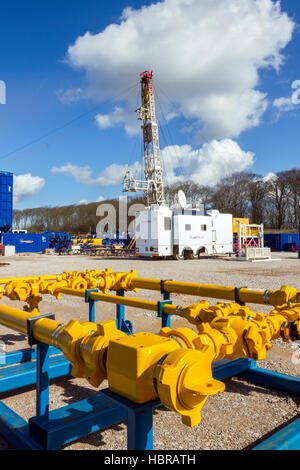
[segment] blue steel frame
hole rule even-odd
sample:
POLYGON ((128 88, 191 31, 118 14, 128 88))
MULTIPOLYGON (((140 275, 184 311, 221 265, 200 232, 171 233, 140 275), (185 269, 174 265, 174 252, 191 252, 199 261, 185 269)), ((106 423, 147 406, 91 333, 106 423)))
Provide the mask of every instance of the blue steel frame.
MULTIPOLYGON (((36 347, 6 354, 6 364, 0 367, 0 392, 14 390, 27 385, 36 385, 36 416, 26 421, 0 401, 0 434, 17 449, 58 449, 69 442, 117 423, 127 420, 127 446, 129 450, 151 450, 153 446, 153 408, 162 405, 158 399, 141 405, 132 402, 106 389, 89 398, 49 412, 49 385, 52 378, 70 375, 71 366, 58 349, 39 342, 36 347)), ((213 364, 213 377, 219 380, 236 376, 251 382, 283 391, 300 397, 300 379, 260 368, 256 366, 256 362, 251 359, 238 359, 233 361, 221 361, 213 364)), ((299 418, 252 449, 256 450, 281 449, 300 450, 300 418, 299 418)), ((132 323, 125 320, 125 306, 116 305, 116 322, 117 328, 132 335, 132 323)), ((169 293, 163 293, 163 300, 157 303, 157 315, 161 320, 162 327, 171 326, 171 316, 163 314, 163 306, 171 302, 169 293)), ((89 321, 95 321, 95 300, 90 299, 90 293, 96 290, 86 290, 85 302, 89 303, 89 321)), ((124 290, 119 290, 116 295, 124 296, 124 290)))

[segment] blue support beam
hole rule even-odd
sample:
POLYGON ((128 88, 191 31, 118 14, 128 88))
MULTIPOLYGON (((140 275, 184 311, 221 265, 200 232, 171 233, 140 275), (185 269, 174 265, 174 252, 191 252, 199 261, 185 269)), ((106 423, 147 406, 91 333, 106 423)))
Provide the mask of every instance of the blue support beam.
MULTIPOLYGON (((116 309, 116 323, 117 329, 122 330, 123 324, 125 321, 125 307, 126 306, 117 304, 116 309)), ((123 289, 121 290, 116 291, 116 295, 117 295, 123 298, 125 293, 123 289)))
MULTIPOLYGON (((129 320, 125 320, 125 306, 123 305, 117 304, 116 307, 116 323, 117 329, 118 329, 130 335, 133 331, 133 327, 131 322, 129 320)), ((126 292, 122 289, 116 291, 116 295, 123 297, 124 297, 125 293, 126 292)))
MULTIPOLYGON (((171 315, 167 315, 163 313, 162 312, 161 323, 162 328, 167 327, 171 328, 171 315)), ((171 297, 170 293, 166 292, 164 292, 163 295, 163 300, 166 301, 170 301, 171 297)))
POLYGON ((33 439, 30 437, 28 425, 26 421, 13 411, 6 405, 0 401, 0 434, 12 445, 14 449, 31 450, 42 450, 41 446, 33 439))
MULTIPOLYGON (((32 361, 6 367, 0 367, 0 392, 5 392, 26 386, 36 384, 36 369, 37 371, 36 361, 32 361)), ((70 374, 71 370, 71 365, 62 354, 50 357, 49 374, 49 379, 65 376, 70 374)))
POLYGON ((74 440, 107 427, 113 424, 116 424, 127 419, 127 412, 125 408, 120 406, 101 392, 98 394, 89 398, 49 412, 48 417, 34 417, 29 420, 30 435, 43 449, 58 449, 63 445, 74 440))
POLYGON ((250 382, 251 382, 270 388, 276 389, 293 395, 300 396, 300 378, 295 377, 285 374, 279 373, 269 370, 257 367, 255 361, 252 361, 249 369, 237 375, 239 377, 250 382))
POLYGON ((90 299, 90 293, 94 292, 98 292, 98 289, 87 289, 85 292, 85 302, 89 304, 89 321, 91 322, 95 322, 95 304, 97 301, 98 300, 90 299))
POLYGON ((171 327, 171 316, 163 313, 164 306, 167 304, 172 304, 172 301, 170 300, 164 300, 162 301, 158 301, 157 304, 157 314, 158 318, 161 318, 161 322, 162 328, 165 327, 171 327))
POLYGON ((50 360, 49 351, 49 347, 47 344, 39 343, 38 342, 37 347, 36 386, 36 415, 39 416, 48 417, 49 409, 49 381, 50 383, 49 374, 50 360))
MULTIPOLYGON (((88 399, 48 412, 48 385, 55 366, 51 361, 61 359, 61 356, 48 357, 49 351, 45 348, 39 348, 38 353, 38 368, 34 362, 34 373, 38 373, 37 388, 38 392, 37 403, 37 416, 29 420, 29 424, 0 401, 0 433, 17 449, 58 449, 63 445, 76 439, 127 419, 128 450, 149 450, 153 448, 153 408, 161 404, 158 399, 144 404, 136 404, 114 393, 107 389, 88 399)), ((242 378, 248 374, 249 380, 269 385, 276 375, 276 387, 295 394, 294 384, 299 384, 299 379, 258 368, 251 359, 238 359, 234 361, 219 361, 213 364, 213 377, 222 380, 228 377, 237 376, 242 378), (288 385, 282 385, 286 380, 288 385)), ((300 431, 300 419, 280 431, 264 442, 255 447, 255 449, 299 449, 300 431)), ((32 364, 19 364, 19 369, 32 364)), ((68 362, 68 373, 71 366, 68 362)), ((42 347, 47 345, 37 345, 42 347)))
POLYGON ((213 377, 217 380, 223 380, 227 378, 235 376, 241 373, 249 370, 253 363, 256 364, 253 360, 245 358, 246 359, 237 359, 232 361, 226 360, 217 361, 212 364, 212 369, 213 377))
POLYGON ((108 389, 101 391, 104 395, 111 399, 126 410, 127 418, 127 450, 153 450, 153 408, 160 406, 161 404, 160 400, 158 399, 152 401, 144 404, 138 404, 131 401, 112 392, 108 389))
MULTIPOLYGON (((37 348, 35 347, 33 348, 28 348, 16 351, 8 352, 4 354, 6 355, 1 355, 1 359, 4 361, 1 363, 0 372, 2 366, 6 366, 16 364, 27 362, 28 362, 37 358, 37 348)), ((57 354, 61 354, 61 350, 50 345, 49 350, 49 354, 52 355, 57 354)))
POLYGON ((293 422, 276 433, 261 443, 251 449, 254 450, 300 450, 300 417, 293 422))

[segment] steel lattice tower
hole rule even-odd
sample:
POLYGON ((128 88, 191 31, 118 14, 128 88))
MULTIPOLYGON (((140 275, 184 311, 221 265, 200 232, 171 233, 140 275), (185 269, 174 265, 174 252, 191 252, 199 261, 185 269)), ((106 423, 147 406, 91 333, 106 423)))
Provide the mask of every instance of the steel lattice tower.
POLYGON ((146 194, 148 207, 154 204, 161 205, 164 201, 163 170, 161 165, 159 144, 158 127, 156 120, 155 102, 152 78, 153 73, 148 70, 140 74, 141 84, 141 92, 142 106, 136 110, 139 116, 138 119, 144 121, 142 126, 143 132, 144 156, 144 165, 145 181, 140 180, 136 180, 129 170, 127 171, 123 181, 123 192, 133 192, 144 191, 146 194))

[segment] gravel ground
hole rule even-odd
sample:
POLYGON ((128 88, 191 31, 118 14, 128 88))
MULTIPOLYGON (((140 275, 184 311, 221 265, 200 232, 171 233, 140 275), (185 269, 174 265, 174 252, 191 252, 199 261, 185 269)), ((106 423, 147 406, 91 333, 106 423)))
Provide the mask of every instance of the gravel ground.
MULTIPOLYGON (((299 415, 300 407, 299 397, 289 395, 233 378, 225 380, 226 392, 209 398, 202 409, 202 422, 192 429, 183 426, 179 416, 163 407, 156 409, 154 417, 154 448, 179 450, 190 449, 243 449, 285 423, 299 415)), ((110 267, 116 271, 128 271, 135 268, 138 275, 145 277, 178 280, 221 285, 242 286, 258 289, 276 289, 288 284, 299 289, 300 262, 294 253, 273 253, 273 257, 280 260, 254 263, 248 262, 239 262, 233 259, 207 259, 184 261, 150 261, 138 259, 108 259, 78 256, 36 255, 11 257, 2 258, 0 265, 0 277, 9 277, 59 273, 65 270, 103 269, 110 267)), ((54 409, 94 395, 97 391, 84 380, 71 378, 53 379, 50 389, 50 409, 54 409)), ((122 423, 77 440, 63 448, 67 450, 74 449, 126 449, 126 425, 122 423)), ((41 313, 55 312, 57 320, 65 322, 72 318, 82 321, 86 320, 88 309, 81 299, 64 297, 59 301, 50 296, 45 296, 40 306, 41 313)), ((259 361, 258 366, 300 377, 300 365, 293 364, 292 358, 295 348, 276 340, 265 361, 259 361)), ((16 392, 1 394, 1 400, 26 419, 35 414, 35 391, 33 387, 27 387, 16 392)), ((127 308, 127 316, 133 323, 135 331, 159 331, 160 323, 153 313, 127 308)), ((0 326, 0 339, 5 342, 7 352, 27 346, 26 337, 5 327, 0 326)), ((115 317, 115 306, 108 304, 99 304, 96 304, 96 318, 98 322, 115 317)), ((195 301, 195 297, 173 294, 172 299, 175 304, 186 305, 195 301)), ((153 300, 158 300, 158 293, 142 290, 136 294, 128 292, 128 295, 153 300)), ((1 302, 21 309, 24 303, 11 301, 4 297, 1 302)), ((186 322, 175 317, 172 321, 173 327, 187 326, 186 322)), ((269 307, 248 304, 255 311, 269 312, 269 307)), ((0 449, 8 449, 9 445, 0 437, 0 449)), ((107 383, 103 383, 101 388, 107 387, 107 383)), ((217 302, 212 299, 208 299, 213 304, 217 302)))

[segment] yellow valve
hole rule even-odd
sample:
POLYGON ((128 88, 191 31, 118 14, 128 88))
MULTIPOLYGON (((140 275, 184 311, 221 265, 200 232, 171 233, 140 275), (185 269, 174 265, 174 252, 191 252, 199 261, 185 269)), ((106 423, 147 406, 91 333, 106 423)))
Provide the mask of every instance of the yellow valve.
MULTIPOLYGON (((138 292, 138 288, 132 286, 132 282, 137 278, 136 271, 131 269, 130 273, 120 273, 121 274, 122 274, 120 278, 119 277, 115 286, 116 289, 125 289, 128 291, 138 292)), ((115 273, 116 276, 118 273, 115 273)))
POLYGON ((267 350, 271 348, 270 339, 271 341, 271 333, 268 323, 263 314, 257 314, 255 319, 250 320, 237 316, 230 316, 223 318, 217 318, 211 323, 211 327, 218 330, 226 336, 231 335, 235 342, 233 343, 232 353, 227 352, 227 359, 233 359, 239 357, 250 357, 255 360, 260 360, 265 358, 267 350))
POLYGON ((116 328, 116 322, 112 320, 108 320, 98 324, 96 331, 92 332, 83 339, 80 344, 80 352, 81 358, 84 364, 84 368, 82 369, 80 377, 85 377, 93 386, 98 387, 107 376, 106 364, 107 350, 109 342, 112 338, 118 340, 122 337, 127 336, 125 333, 116 328))
POLYGON ((209 348, 215 360, 219 360, 224 358, 233 354, 235 345, 238 338, 236 332, 231 328, 227 328, 227 322, 225 325, 219 323, 219 329, 215 329, 208 323, 203 323, 198 327, 199 333, 198 337, 194 341, 195 347, 197 350, 201 350, 205 347, 207 349, 209 348))
POLYGON ((69 287, 76 290, 86 290, 87 288, 87 284, 88 284, 86 280, 81 277, 76 277, 78 278, 73 279, 70 283, 69 287))
POLYGON ((192 304, 188 306, 182 308, 175 311, 175 314, 179 314, 182 317, 187 319, 189 323, 196 325, 197 325, 202 321, 202 312, 205 312, 209 307, 209 302, 207 301, 201 301, 197 304, 192 304))
POLYGON ((71 362, 72 366, 72 375, 76 377, 80 377, 84 368, 84 364, 81 359, 79 347, 80 346, 80 342, 86 335, 90 334, 96 330, 97 326, 95 323, 87 322, 83 322, 81 323, 75 320, 70 320, 67 325, 59 324, 56 331, 55 329, 52 334, 52 345, 60 348, 63 352, 66 358, 71 362))
POLYGON ((287 304, 280 308, 278 307, 270 312, 270 316, 276 314, 285 317, 286 320, 291 321, 297 320, 300 319, 300 305, 298 304, 293 304, 289 306, 287 304))
POLYGON ((60 299, 62 295, 59 291, 59 289, 64 287, 68 287, 68 281, 66 280, 62 280, 57 282, 52 283, 48 283, 46 287, 45 285, 45 289, 44 293, 48 293, 55 296, 57 298, 55 299, 60 299))
POLYGON ((172 352, 165 357, 156 365, 154 373, 156 387, 159 398, 165 406, 181 414, 183 424, 192 427, 201 422, 201 410, 208 396, 220 393, 225 390, 225 384, 213 378, 210 358, 205 355, 205 347, 199 351, 178 349, 172 352))
POLYGON ((11 281, 13 282, 9 282, 6 286, 6 296, 12 300, 22 300, 20 301, 26 300, 26 298, 30 295, 31 289, 29 284, 25 282, 21 281, 11 281))
POLYGON ((170 329, 172 328, 165 327, 160 330, 159 335, 162 336, 177 340, 179 344, 179 346, 190 349, 195 349, 194 341, 198 338, 198 334, 192 330, 188 328, 178 328, 175 330, 170 329))
POLYGON ((209 306, 209 301, 201 301, 197 304, 192 304, 188 306, 181 308, 179 312, 181 317, 186 318, 191 324, 198 325, 203 322, 210 322, 217 317, 222 317, 227 316, 232 314, 236 314, 240 313, 242 308, 239 304, 235 303, 225 304, 227 303, 219 302, 213 306, 209 306))
POLYGON ((225 385, 221 382, 215 380, 212 376, 211 362, 213 357, 212 351, 204 347, 201 351, 187 349, 185 344, 197 336, 195 332, 189 333, 184 328, 179 330, 170 330, 165 328, 157 335, 145 332, 127 336, 111 338, 108 345, 107 358, 107 376, 110 390, 137 403, 144 403, 154 399, 158 396, 164 405, 174 410, 182 415, 184 424, 192 426, 201 421, 201 409, 208 396, 221 392, 225 389, 225 385))
POLYGON ((107 376, 105 363, 108 345, 110 338, 119 338, 127 335, 116 328, 116 322, 112 320, 105 321, 100 324, 85 322, 80 323, 72 319, 66 326, 59 326, 57 331, 52 336, 53 339, 52 344, 59 347, 63 352, 65 356, 72 364, 72 375, 75 377, 85 377, 93 386, 98 387, 107 376))
POLYGON ((256 314, 255 318, 248 319, 247 308, 242 310, 242 315, 230 315, 226 317, 216 317, 210 324, 204 323, 199 326, 199 335, 194 342, 197 350, 204 345, 213 347, 216 361, 223 358, 229 359, 233 359, 245 357, 249 357, 255 360, 260 360, 265 358, 267 350, 272 347, 270 342, 272 338, 272 334, 275 330, 274 325, 267 321, 265 314, 256 314))
POLYGON ((108 293, 109 290, 114 287, 115 282, 115 278, 112 272, 112 269, 108 268, 105 271, 98 276, 98 280, 101 287, 101 291, 104 293, 108 293))

